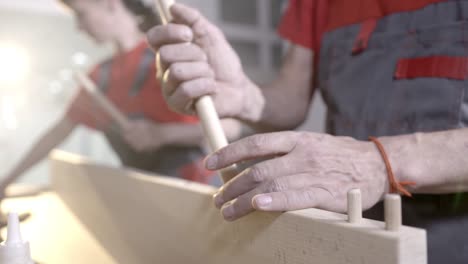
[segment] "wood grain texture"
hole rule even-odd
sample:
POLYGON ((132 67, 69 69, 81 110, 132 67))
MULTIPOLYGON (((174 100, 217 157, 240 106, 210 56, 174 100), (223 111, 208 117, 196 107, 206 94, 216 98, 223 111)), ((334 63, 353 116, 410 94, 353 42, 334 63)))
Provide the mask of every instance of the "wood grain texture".
POLYGON ((424 230, 402 226, 398 232, 384 231, 385 223, 364 219, 358 224, 349 224, 345 215, 314 209, 303 210, 281 214, 255 213, 233 223, 224 222, 218 210, 212 204, 212 194, 216 191, 211 187, 176 179, 152 176, 137 172, 123 170, 96 165, 76 156, 60 152, 54 152, 51 157, 51 170, 53 187, 69 207, 115 259, 120 263, 193 263, 216 264, 220 263, 291 264, 316 263, 331 264, 345 263, 354 264, 393 264, 397 263, 412 264, 426 264, 426 234, 424 230))

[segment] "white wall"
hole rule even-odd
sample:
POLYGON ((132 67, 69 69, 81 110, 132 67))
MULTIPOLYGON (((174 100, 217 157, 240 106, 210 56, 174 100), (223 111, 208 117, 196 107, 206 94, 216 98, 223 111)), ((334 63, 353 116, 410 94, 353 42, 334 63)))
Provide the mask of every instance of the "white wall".
MULTIPOLYGON (((109 48, 98 47, 82 34, 76 32, 73 20, 54 0, 0 0, 0 44, 7 41, 16 43, 27 50, 31 59, 31 70, 28 80, 15 87, 0 87, 0 97, 11 96, 18 99, 17 108, 18 129, 13 131, 0 127, 0 179, 20 157, 60 115, 75 91, 75 87, 66 87, 61 93, 50 94, 49 83, 58 78, 60 70, 70 65, 70 57, 77 51, 84 51, 95 63, 112 52, 109 48)), ((190 5, 196 6, 210 19, 222 27, 229 40, 257 44, 257 50, 241 48, 239 52, 250 75, 255 79, 264 81, 274 78, 278 67, 278 59, 274 57, 276 45, 281 43, 269 21, 275 13, 270 10, 266 11, 271 1, 281 0, 260 0, 256 3, 257 17, 256 26, 239 24, 223 20, 220 9, 221 0, 180 0, 190 5), (248 65, 248 59, 253 52, 257 52, 252 55, 258 59, 259 65, 248 65)), ((89 156, 101 162, 114 165, 118 164, 117 159, 99 134, 80 127, 61 148, 89 156)), ((323 131, 324 115, 325 109, 320 97, 316 96, 309 120, 299 129, 304 130, 323 131)), ((23 181, 39 183, 47 183, 47 168, 43 163, 25 175, 23 181)), ((250 0, 225 0, 248 5, 250 0)))
MULTIPOLYGON (((32 1, 12 0, 8 1, 2 0, 0 4, 0 45, 8 42, 19 46, 26 50, 30 59, 30 72, 25 81, 13 86, 0 85, 0 98, 7 96, 14 101, 17 126, 15 130, 7 129, 0 124, 0 177, 4 176, 25 152, 62 114, 72 96, 76 90, 75 86, 70 83, 60 92, 52 93, 50 86, 51 81, 60 79, 59 72, 63 69, 71 66, 71 56, 78 51, 82 51, 90 55, 91 61, 97 61, 111 52, 109 48, 99 48, 82 34, 77 32, 72 18, 61 9, 56 7, 54 1, 37 0, 32 1), (39 9, 32 9, 35 1, 39 9), (28 1, 31 5, 23 3, 28 1)), ((117 164, 117 160, 99 134, 80 128, 61 147, 67 150, 90 156, 95 159, 110 164, 117 164)), ((45 163, 41 164, 26 174, 22 180, 28 182, 47 183, 47 167, 45 163)))

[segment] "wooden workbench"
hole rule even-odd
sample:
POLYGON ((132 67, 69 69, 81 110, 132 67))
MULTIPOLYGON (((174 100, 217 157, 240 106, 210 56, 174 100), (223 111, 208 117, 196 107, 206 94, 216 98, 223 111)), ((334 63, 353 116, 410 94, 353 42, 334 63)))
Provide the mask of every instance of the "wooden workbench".
POLYGON ((426 235, 424 230, 403 226, 397 231, 385 231, 384 223, 365 219, 357 223, 348 223, 346 215, 314 209, 283 213, 254 213, 233 223, 224 222, 219 212, 213 205, 212 194, 217 190, 212 187, 176 179, 156 176, 138 172, 99 165, 81 157, 56 151, 51 157, 51 178, 53 193, 49 192, 35 198, 7 200, 3 205, 4 210, 13 209, 18 212, 29 211, 33 216, 22 225, 24 237, 30 241, 34 259, 42 264, 110 264, 114 263, 129 264, 179 263, 228 264, 306 264, 310 263, 325 264, 427 264, 426 235))
MULTIPOLYGON (((213 205, 212 196, 216 189, 208 186, 173 178, 162 177, 134 171, 103 166, 78 156, 56 151, 51 157, 51 177, 52 187, 66 204, 106 250, 118 262, 124 264, 184 263, 205 264, 306 264, 310 263, 325 264, 426 264, 426 234, 424 230, 403 226, 397 231, 387 231, 383 222, 364 219, 357 223, 348 223, 346 215, 314 209, 310 209, 284 213, 254 213, 233 223, 224 222, 220 213, 213 205)), ((83 263, 105 263, 96 261, 83 263)))
MULTIPOLYGON (((2 209, 5 213, 11 210, 18 212, 31 212, 31 217, 21 224, 21 228, 23 237, 30 242, 33 259, 42 264, 118 264, 102 247, 91 234, 78 220, 70 211, 55 193, 49 192, 35 197, 8 199, 2 203, 2 209)), ((2 234, 5 235, 5 230, 2 230, 2 234)))

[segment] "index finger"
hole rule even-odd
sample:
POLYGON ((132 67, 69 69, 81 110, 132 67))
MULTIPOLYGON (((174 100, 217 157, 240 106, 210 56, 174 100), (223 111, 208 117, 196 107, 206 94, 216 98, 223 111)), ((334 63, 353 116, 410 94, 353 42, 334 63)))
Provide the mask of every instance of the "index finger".
POLYGON ((233 164, 258 158, 268 157, 287 154, 293 150, 296 145, 298 134, 295 132, 275 132, 277 133, 261 134, 252 136, 242 139, 227 146, 208 156, 205 162, 207 168, 211 170, 218 170, 229 166, 233 164))
POLYGON ((179 3, 175 3, 170 9, 171 13, 173 16, 174 21, 178 23, 185 24, 191 26, 198 22, 202 19, 204 19, 204 18, 199 11, 191 7, 179 3))

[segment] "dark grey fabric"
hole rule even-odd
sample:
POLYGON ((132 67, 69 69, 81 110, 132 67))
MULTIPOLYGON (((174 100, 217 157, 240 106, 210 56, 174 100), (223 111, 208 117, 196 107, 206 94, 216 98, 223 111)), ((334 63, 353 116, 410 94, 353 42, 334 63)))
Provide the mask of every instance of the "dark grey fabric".
POLYGON ((326 35, 322 43, 319 71, 319 84, 329 108, 327 120, 328 131, 338 135, 351 135, 359 139, 366 139, 370 135, 378 136, 403 134, 418 131, 434 131, 462 127, 467 124, 467 81, 463 81, 438 78, 420 78, 408 80, 393 80, 398 59, 441 55, 452 56, 468 56, 468 22, 459 18, 459 6, 467 6, 467 1, 448 1, 450 2, 431 5, 419 11, 392 15, 379 20, 377 29, 370 39, 369 46, 365 51, 357 55, 352 55, 351 51, 360 26, 354 25, 336 30, 326 35))
POLYGON ((198 147, 165 146, 154 151, 144 152, 138 152, 134 150, 122 139, 121 135, 112 130, 112 131, 105 133, 106 138, 112 148, 118 156, 124 166, 151 172, 162 175, 183 178, 180 169, 184 166, 200 160, 204 157, 202 150, 198 147))
MULTIPOLYGON (((329 32, 324 36, 320 54, 318 73, 318 85, 328 106, 327 121, 327 129, 330 134, 349 136, 365 141, 370 136, 384 136, 455 129, 468 126, 468 80, 458 80, 443 78, 422 78, 395 80, 394 75, 398 59, 434 56, 468 56, 468 1, 447 1, 430 5, 416 11, 393 14, 379 20, 376 29, 370 39, 367 49, 358 54, 352 55, 353 46, 361 25, 352 25, 329 32)), ((468 208, 466 198, 462 202, 462 206, 456 210, 452 208, 454 195, 419 195, 411 199, 404 199, 403 211, 405 224, 426 228, 428 232, 428 243, 429 263, 468 264, 468 208)), ((367 213, 368 217, 382 219, 381 203, 367 213)))

